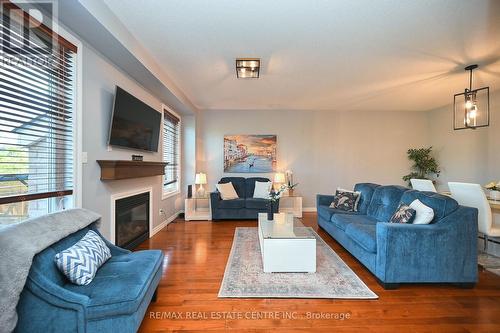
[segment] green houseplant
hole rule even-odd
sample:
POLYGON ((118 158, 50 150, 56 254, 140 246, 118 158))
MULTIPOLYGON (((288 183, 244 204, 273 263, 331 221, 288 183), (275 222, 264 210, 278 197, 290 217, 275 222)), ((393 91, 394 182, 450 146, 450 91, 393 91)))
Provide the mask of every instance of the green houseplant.
POLYGON ((434 176, 439 177, 440 172, 438 164, 436 160, 432 155, 432 146, 427 148, 414 148, 408 149, 407 153, 409 160, 413 162, 410 173, 402 177, 403 180, 410 183, 410 179, 430 179, 430 175, 436 175, 434 176))

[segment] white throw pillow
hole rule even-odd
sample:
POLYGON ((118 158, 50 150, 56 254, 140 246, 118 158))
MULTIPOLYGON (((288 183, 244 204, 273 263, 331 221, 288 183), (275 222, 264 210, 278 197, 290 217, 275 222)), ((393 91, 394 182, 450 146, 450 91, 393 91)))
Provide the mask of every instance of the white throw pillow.
POLYGON ((253 198, 269 199, 269 195, 271 190, 272 184, 272 182, 262 182, 256 181, 255 183, 255 187, 253 195, 253 198))
POLYGON ((232 183, 228 181, 228 183, 221 184, 217 184, 216 187, 219 192, 220 192, 222 200, 231 200, 239 198, 237 193, 236 192, 232 183))
POLYGON ((434 217, 434 213, 433 209, 427 206, 420 201, 421 200, 415 199, 409 206, 416 211, 416 215, 414 221, 411 223, 416 224, 428 224, 432 221, 434 217))

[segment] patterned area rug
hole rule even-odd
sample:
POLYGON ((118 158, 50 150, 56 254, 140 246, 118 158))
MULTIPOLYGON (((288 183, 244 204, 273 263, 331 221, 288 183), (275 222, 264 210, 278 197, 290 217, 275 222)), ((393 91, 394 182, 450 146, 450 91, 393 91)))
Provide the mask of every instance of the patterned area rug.
POLYGON ((496 256, 482 252, 478 254, 478 264, 483 267, 482 268, 495 274, 500 276, 500 257, 496 256))
POLYGON ((488 268, 487 271, 489 271, 499 276, 500 276, 500 268, 488 268))
POLYGON ((478 264, 484 268, 487 269, 500 269, 500 257, 499 257, 489 254, 482 252, 481 251, 478 255, 478 264))
POLYGON ((236 228, 234 239, 224 276, 218 296, 222 298, 326 298, 349 299, 374 299, 378 298, 325 242, 319 236, 312 228, 308 228, 317 240, 317 273, 264 273, 258 238, 257 228, 246 228, 236 228))

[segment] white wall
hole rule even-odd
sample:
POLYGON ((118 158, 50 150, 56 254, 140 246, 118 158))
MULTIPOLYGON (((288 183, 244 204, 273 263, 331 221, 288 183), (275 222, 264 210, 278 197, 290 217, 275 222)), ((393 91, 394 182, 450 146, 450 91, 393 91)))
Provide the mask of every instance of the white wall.
MULTIPOLYGON (((194 184, 196 169, 196 116, 192 115, 188 116, 182 116, 182 128, 181 132, 182 136, 181 159, 182 173, 181 178, 182 176, 181 182, 182 198, 187 198, 187 184, 194 184)), ((183 202, 181 204, 183 207, 183 202)))
MULTIPOLYGON (((430 141, 433 146, 442 171, 437 184, 439 190, 448 190, 447 182, 451 181, 468 182, 484 184, 493 180, 500 181, 500 154, 499 150, 500 142, 500 90, 490 92, 490 127, 462 130, 457 131, 453 130, 453 105, 451 104, 428 112, 430 141)), ((489 253, 500 256, 500 245, 490 242, 489 253)), ((498 212, 494 210, 495 221, 500 221, 498 212)), ((479 241, 478 246, 482 251, 483 241, 479 241)))
POLYGON ((490 98, 491 118, 491 125, 488 129, 488 162, 487 160, 488 168, 488 180, 500 180, 500 90, 498 90, 493 92, 490 98))
MULTIPOLYGON (((118 85, 131 93, 160 112, 162 102, 152 95, 111 62, 86 44, 81 51, 83 55, 83 151, 88 153, 88 163, 83 165, 83 176, 82 203, 83 207, 94 211, 102 215, 101 231, 105 237, 112 239, 110 228, 111 208, 111 195, 116 193, 125 192, 147 187, 153 187, 153 227, 157 226, 167 218, 178 213, 182 208, 181 194, 162 201, 161 176, 102 182, 100 178, 100 168, 95 160, 130 160, 132 154, 144 155, 144 161, 162 161, 161 152, 156 153, 140 152, 112 147, 112 151, 108 151, 107 143, 115 86, 118 85), (164 209, 166 216, 159 216, 159 208, 164 209)), ((183 128, 183 132, 190 132, 183 128)))
POLYGON ((454 181, 470 182, 484 184, 492 180, 500 180, 500 154, 498 149, 500 145, 500 96, 500 91, 490 92, 490 127, 462 130, 457 131, 453 130, 453 105, 448 105, 428 112, 429 116, 429 132, 430 142, 434 147, 442 172, 438 180, 438 187, 443 190, 447 189, 447 182, 454 181))
MULTIPOLYGON (((239 111, 225 110, 221 111, 206 110, 199 112, 197 149, 198 164, 196 169, 207 173, 210 190, 214 190, 216 182, 222 177, 235 174, 223 174, 223 138, 225 134, 277 134, 278 169, 282 170, 291 169, 294 173, 294 180, 299 183, 297 190, 304 198, 304 207, 315 207, 315 196, 319 193, 333 193, 337 187, 352 188, 356 182, 372 182, 386 184, 404 184, 401 177, 408 173, 410 164, 406 155, 407 148, 422 147, 429 144, 427 133, 428 123, 426 112, 387 112, 383 111, 363 112, 308 111, 239 111)), ((253 174, 238 174, 247 177, 253 174)))

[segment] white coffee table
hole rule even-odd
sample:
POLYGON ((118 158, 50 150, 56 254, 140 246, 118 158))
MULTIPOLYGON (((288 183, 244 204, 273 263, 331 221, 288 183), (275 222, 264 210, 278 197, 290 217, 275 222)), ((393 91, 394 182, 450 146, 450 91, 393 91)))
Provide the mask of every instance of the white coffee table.
POLYGON ((268 273, 277 272, 316 272, 316 238, 311 232, 309 228, 305 227, 301 222, 290 213, 283 213, 275 214, 273 221, 267 221, 267 213, 259 213, 258 218, 258 230, 260 246, 264 268, 264 272, 268 273))

